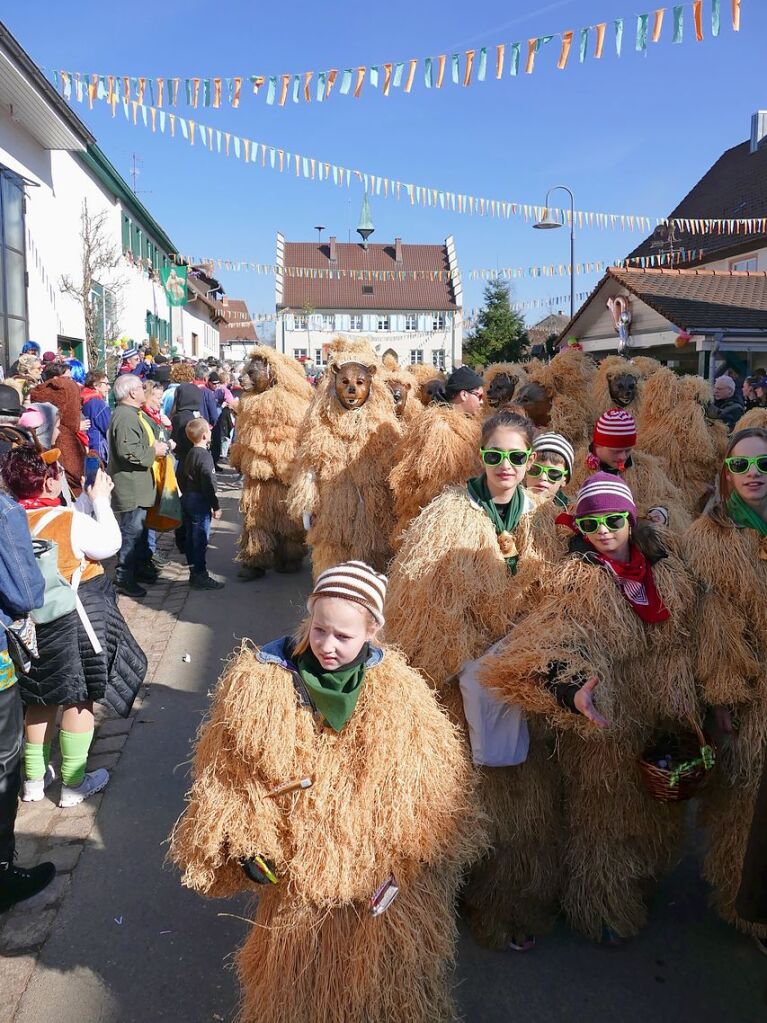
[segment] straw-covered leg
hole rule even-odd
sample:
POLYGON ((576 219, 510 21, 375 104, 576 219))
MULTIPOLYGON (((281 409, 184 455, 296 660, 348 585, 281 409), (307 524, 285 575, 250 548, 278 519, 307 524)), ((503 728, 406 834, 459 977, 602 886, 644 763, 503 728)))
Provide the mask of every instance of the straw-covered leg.
POLYGON ((284 560, 300 562, 305 553, 303 528, 288 517, 286 504, 287 486, 275 479, 263 481, 246 479, 240 506, 243 524, 241 533, 238 560, 251 567, 266 569, 281 566, 284 560))

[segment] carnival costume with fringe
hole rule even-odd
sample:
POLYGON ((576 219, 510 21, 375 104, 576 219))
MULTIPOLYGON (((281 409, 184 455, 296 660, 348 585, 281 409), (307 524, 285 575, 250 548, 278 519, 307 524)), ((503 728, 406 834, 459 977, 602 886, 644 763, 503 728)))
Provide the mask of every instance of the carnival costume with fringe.
POLYGON ((714 505, 692 525, 685 537, 685 554, 699 586, 699 602, 695 620, 698 626, 694 648, 697 654, 696 677, 706 705, 730 707, 737 731, 721 740, 718 769, 700 799, 700 816, 708 832, 709 846, 704 865, 704 876, 713 887, 713 902, 721 917, 747 933, 767 938, 767 925, 750 923, 738 916, 736 898, 760 778, 767 749, 767 537, 757 529, 733 522, 733 508, 714 505))
POLYGON ((243 992, 241 1023, 441 1023, 455 1018, 447 975, 456 944, 454 901, 463 866, 480 855, 485 835, 471 798, 472 775, 461 741, 422 678, 409 667, 400 653, 371 647, 355 709, 336 733, 303 697, 290 663, 291 642, 285 638, 256 651, 245 645, 231 660, 219 684, 196 746, 189 804, 174 832, 170 856, 183 870, 183 884, 205 895, 223 897, 246 891, 259 894, 255 925, 236 959, 243 992), (239 863, 259 855, 273 864, 277 882, 253 889, 239 863), (381 916, 370 915, 370 897, 391 876, 399 888, 399 896, 381 916), (286 782, 311 778, 312 786, 274 795, 286 782))
POLYGON ((275 384, 261 394, 244 392, 240 400, 236 422, 236 436, 230 452, 230 465, 243 474, 243 490, 240 506, 242 521, 239 560, 249 566, 264 569, 297 565, 305 554, 304 529, 288 516, 286 501, 298 439, 299 428, 313 393, 299 362, 260 345, 251 351, 248 359, 261 358, 269 367, 275 384))
MULTIPOLYGON (((494 524, 465 486, 448 488, 425 508, 405 532, 400 549, 390 569, 387 602, 387 637, 403 648, 411 663, 424 672, 469 740, 456 674, 506 634, 517 616, 528 608, 554 560, 562 553, 553 521, 557 511, 551 502, 534 503, 527 494, 519 522, 502 540, 494 524), (511 573, 507 558, 517 558, 516 571, 511 573)), ((504 948, 514 939, 543 932, 554 920, 558 890, 556 844, 559 831, 559 777, 549 730, 543 721, 532 721, 528 759, 516 767, 478 768, 477 801, 490 820, 492 853, 474 868, 464 893, 464 912, 477 940, 489 947, 504 948)))

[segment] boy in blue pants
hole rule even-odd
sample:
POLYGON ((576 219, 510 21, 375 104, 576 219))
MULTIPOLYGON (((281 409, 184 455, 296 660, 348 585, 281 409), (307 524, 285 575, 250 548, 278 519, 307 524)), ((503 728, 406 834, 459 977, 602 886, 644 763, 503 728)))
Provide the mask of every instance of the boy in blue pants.
POLYGON ((213 578, 207 571, 206 558, 211 519, 219 519, 221 515, 217 494, 217 486, 214 462, 210 452, 211 428, 205 419, 198 418, 190 420, 185 429, 186 435, 193 446, 185 458, 178 476, 184 522, 186 548, 185 552, 190 571, 190 586, 195 589, 214 590, 221 589, 225 584, 213 578))

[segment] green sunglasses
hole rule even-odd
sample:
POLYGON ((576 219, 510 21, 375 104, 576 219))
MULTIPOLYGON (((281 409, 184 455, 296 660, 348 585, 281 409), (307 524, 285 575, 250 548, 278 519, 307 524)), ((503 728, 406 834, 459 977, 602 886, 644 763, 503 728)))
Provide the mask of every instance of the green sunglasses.
POLYGON ((537 478, 543 476, 549 481, 553 483, 557 483, 563 480, 566 475, 566 470, 562 468, 546 466, 539 463, 534 463, 528 467, 527 474, 533 478, 537 478))
POLYGON ((767 475, 767 455, 763 455, 754 457, 738 456, 732 456, 725 459, 725 464, 730 472, 737 475, 745 474, 753 464, 756 466, 758 472, 763 475, 767 475))
POLYGON ((527 463, 533 450, 524 450, 514 449, 508 450, 492 448, 480 448, 480 452, 483 463, 490 466, 500 466, 504 460, 508 460, 511 465, 517 467, 523 466, 527 463))
POLYGON ((583 534, 591 534, 596 532, 600 525, 604 525, 612 532, 617 532, 625 525, 630 512, 624 511, 623 512, 611 513, 604 515, 596 515, 580 517, 576 517, 575 521, 578 528, 583 534))

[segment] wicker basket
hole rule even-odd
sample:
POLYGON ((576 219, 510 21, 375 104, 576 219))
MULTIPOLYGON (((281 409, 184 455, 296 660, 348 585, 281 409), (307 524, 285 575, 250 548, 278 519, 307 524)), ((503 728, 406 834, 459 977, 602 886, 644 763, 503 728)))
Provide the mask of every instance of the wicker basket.
POLYGON ((656 800, 664 802, 673 802, 689 800, 704 786, 716 761, 715 747, 707 740, 697 721, 689 719, 690 730, 661 737, 646 749, 639 762, 643 780, 650 795, 656 800), (665 758, 671 762, 667 767, 659 766, 658 762, 665 758))

